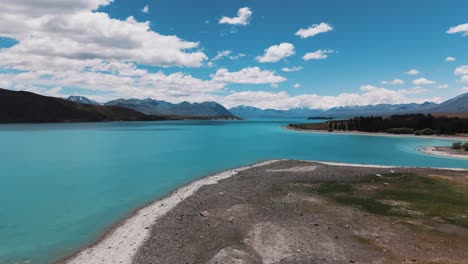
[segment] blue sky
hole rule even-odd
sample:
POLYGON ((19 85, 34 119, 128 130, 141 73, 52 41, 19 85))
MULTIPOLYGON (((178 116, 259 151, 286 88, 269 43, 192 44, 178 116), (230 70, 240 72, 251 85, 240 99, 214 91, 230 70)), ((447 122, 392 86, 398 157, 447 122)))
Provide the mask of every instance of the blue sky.
POLYGON ((434 101, 440 101, 468 91, 468 1, 370 1, 310 1, 303 0, 237 1, 101 0, 71 0, 64 3, 52 0, 19 0, 14 2, 1 0, 3 7, 0 22, 0 86, 15 90, 27 90, 52 96, 83 95, 103 101, 120 97, 144 98, 149 97, 177 102, 214 100, 229 106, 244 104, 282 109, 296 107, 328 108, 333 106, 434 101), (407 74, 412 69, 417 70, 418 74, 407 74), (287 72, 285 68, 299 70, 287 72))

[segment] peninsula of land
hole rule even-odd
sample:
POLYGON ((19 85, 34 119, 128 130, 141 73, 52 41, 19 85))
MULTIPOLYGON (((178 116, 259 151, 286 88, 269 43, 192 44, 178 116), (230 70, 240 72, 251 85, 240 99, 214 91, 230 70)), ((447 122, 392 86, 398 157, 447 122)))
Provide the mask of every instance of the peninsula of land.
POLYGON ((452 147, 441 146, 437 146, 433 147, 426 147, 419 150, 427 154, 438 156, 453 158, 466 159, 468 159, 468 152, 467 150, 459 149, 455 149, 452 147))
POLYGON ((103 240, 63 261, 67 263, 87 264, 102 263, 309 263, 463 263, 468 257, 466 247, 468 240, 468 171, 463 169, 399 168, 396 167, 282 160, 265 162, 256 165, 231 170, 201 179, 179 189, 168 196, 143 208, 110 230, 103 240))

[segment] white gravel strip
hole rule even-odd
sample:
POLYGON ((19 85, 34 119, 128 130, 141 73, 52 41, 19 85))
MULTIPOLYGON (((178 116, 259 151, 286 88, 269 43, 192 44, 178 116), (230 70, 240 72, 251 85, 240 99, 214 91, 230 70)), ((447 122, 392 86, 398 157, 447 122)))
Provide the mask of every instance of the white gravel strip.
POLYGON ((366 164, 359 164, 347 163, 329 162, 315 161, 315 162, 326 165, 338 166, 355 167, 379 168, 385 168, 389 169, 394 168, 420 168, 431 169, 442 170, 461 171, 468 171, 468 168, 448 168, 428 167, 415 167, 395 166, 378 165, 366 164))
POLYGON ((203 186, 215 184, 221 180, 229 178, 235 175, 239 172, 253 168, 268 165, 278 161, 272 160, 249 166, 243 167, 230 170, 198 180, 180 188, 164 199, 155 202, 141 209, 133 216, 127 219, 119 226, 107 235, 103 240, 92 246, 83 250, 65 262, 72 264, 131 264, 132 260, 138 249, 145 241, 149 236, 150 232, 149 228, 159 219, 185 199, 192 195, 203 186))
POLYGON ((268 169, 264 171, 268 172, 305 172, 312 171, 316 170, 317 166, 298 166, 289 168, 281 169, 268 169))
POLYGON ((421 152, 431 155, 446 157, 451 158, 464 159, 468 159, 468 155, 464 155, 452 154, 441 151, 439 151, 433 147, 428 147, 420 149, 421 152))

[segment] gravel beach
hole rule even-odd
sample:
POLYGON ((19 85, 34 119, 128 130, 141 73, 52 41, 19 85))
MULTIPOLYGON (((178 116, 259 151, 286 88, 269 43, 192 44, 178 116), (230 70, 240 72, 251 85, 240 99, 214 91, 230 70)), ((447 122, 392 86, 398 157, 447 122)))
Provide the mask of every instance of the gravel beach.
POLYGON ((287 160, 273 161, 229 171, 205 178, 181 188, 170 196, 142 209, 119 226, 102 241, 69 259, 68 263, 288 263, 461 263, 468 259, 468 231, 464 219, 468 214, 467 207, 455 208, 455 219, 442 217, 436 212, 428 211, 418 203, 395 199, 390 196, 373 200, 372 195, 392 190, 404 183, 414 184, 415 180, 424 184, 428 181, 448 181, 462 188, 455 196, 463 200, 468 194, 468 170, 453 170, 354 165, 287 160), (128 239, 135 235, 140 236, 129 245, 128 239), (144 223, 135 219, 145 219, 150 219, 144 223), (119 229, 132 231, 126 233, 119 229))

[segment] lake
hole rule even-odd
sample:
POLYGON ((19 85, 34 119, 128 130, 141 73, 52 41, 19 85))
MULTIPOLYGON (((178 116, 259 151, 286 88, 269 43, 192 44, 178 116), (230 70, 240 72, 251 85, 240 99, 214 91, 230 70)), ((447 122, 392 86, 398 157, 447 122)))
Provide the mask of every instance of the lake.
POLYGON ((280 127, 287 124, 308 121, 303 119, 256 119, 239 121, 191 121, 46 124, 0 125, 0 264, 28 260, 34 263, 48 263, 62 257, 95 240, 110 226, 136 208, 163 196, 178 187, 203 176, 228 169, 269 159, 299 159, 385 165, 468 168, 468 161, 430 156, 417 151, 419 147, 435 145, 450 145, 451 141, 430 139, 301 133, 285 130, 280 127))

